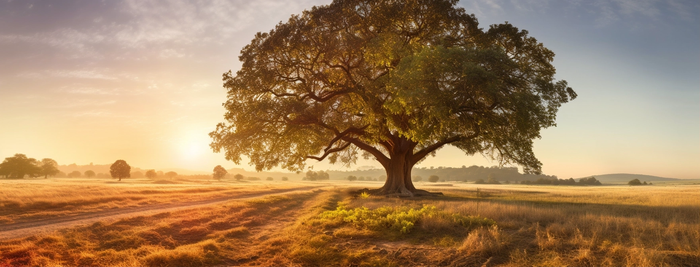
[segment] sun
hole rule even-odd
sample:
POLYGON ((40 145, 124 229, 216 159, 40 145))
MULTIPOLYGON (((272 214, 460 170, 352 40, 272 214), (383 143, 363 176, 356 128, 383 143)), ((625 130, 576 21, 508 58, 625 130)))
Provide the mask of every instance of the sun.
POLYGON ((179 153, 183 159, 190 160, 196 159, 202 156, 208 151, 209 145, 210 140, 205 136, 203 137, 199 135, 193 134, 189 134, 180 140, 178 145, 179 149, 179 153))
POLYGON ((199 157, 200 156, 204 153, 204 146, 203 146, 199 143, 191 143, 182 148, 182 153, 185 158, 190 158, 190 159, 199 157))

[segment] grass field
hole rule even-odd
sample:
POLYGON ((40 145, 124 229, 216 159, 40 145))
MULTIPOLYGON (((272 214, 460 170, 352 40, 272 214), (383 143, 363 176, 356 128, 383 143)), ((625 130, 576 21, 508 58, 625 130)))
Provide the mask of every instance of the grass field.
MULTIPOLYGON (((445 196, 408 199, 390 198, 353 194, 352 183, 339 182, 337 187, 304 192, 231 201, 199 208, 90 224, 22 238, 0 241, 0 266, 215 266, 219 265, 306 266, 677 266, 697 266, 700 262, 700 186, 645 186, 559 187, 507 185, 479 186, 468 184, 425 188, 443 192, 445 196)), ((132 205, 151 205, 155 203, 182 202, 298 186, 294 182, 258 183, 215 182, 209 184, 181 181, 177 184, 155 184, 144 180, 121 184, 108 182, 22 181, 0 181, 0 215, 6 225, 20 221, 132 205)))

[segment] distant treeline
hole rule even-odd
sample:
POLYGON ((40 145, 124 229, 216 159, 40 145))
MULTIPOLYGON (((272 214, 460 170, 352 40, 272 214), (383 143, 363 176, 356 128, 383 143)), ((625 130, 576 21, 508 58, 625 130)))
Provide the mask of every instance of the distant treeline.
MULTIPOLYGON (((557 176, 539 175, 527 175, 519 173, 518 168, 514 167, 500 167, 494 166, 490 167, 476 166, 469 167, 463 166, 460 168, 447 167, 427 168, 414 168, 412 171, 412 177, 420 176, 426 178, 434 175, 439 177, 441 182, 457 181, 464 182, 473 182, 479 179, 485 180, 492 179, 503 182, 506 181, 511 182, 534 181, 541 179, 558 180, 557 176)), ((345 180, 350 176, 363 177, 367 180, 381 179, 387 175, 383 169, 371 169, 369 170, 345 171, 329 171, 327 172, 332 180, 345 180)))
POLYGON ((534 181, 527 180, 520 182, 521 184, 534 185, 601 185, 601 182, 594 177, 588 177, 586 178, 581 178, 577 183, 573 178, 565 179, 560 179, 554 178, 552 179, 540 178, 534 181))

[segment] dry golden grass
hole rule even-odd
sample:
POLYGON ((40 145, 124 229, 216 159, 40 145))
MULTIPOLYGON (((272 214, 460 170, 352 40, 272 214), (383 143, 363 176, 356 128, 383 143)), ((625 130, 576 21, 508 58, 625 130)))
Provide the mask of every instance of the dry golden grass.
MULTIPOLYGON (((602 187, 511 186, 479 186, 480 197, 476 198, 476 186, 461 186, 443 191, 446 196, 409 199, 374 197, 352 197, 347 189, 327 190, 268 197, 245 201, 233 201, 204 208, 130 218, 110 223, 97 223, 84 227, 66 229, 50 234, 0 242, 0 266, 251 266, 493 266, 695 266, 700 264, 700 186, 602 187), (324 219, 320 214, 337 209, 339 201, 348 208, 366 207, 370 209, 389 207, 421 208, 426 205, 435 207, 441 214, 476 215, 495 220, 497 225, 472 228, 456 225, 449 216, 422 217, 410 233, 405 234, 389 229, 370 229, 332 219, 324 219)), ((187 190, 169 185, 164 190, 187 190)))
POLYGON ((238 183, 214 182, 210 181, 190 182, 174 181, 176 184, 163 184, 156 181, 145 179, 133 179, 117 182, 112 180, 64 179, 41 179, 39 180, 12 180, 0 181, 0 225, 71 215, 102 211, 128 207, 150 206, 156 204, 186 202, 218 198, 274 188, 280 189, 293 187, 285 184, 269 185, 238 183))

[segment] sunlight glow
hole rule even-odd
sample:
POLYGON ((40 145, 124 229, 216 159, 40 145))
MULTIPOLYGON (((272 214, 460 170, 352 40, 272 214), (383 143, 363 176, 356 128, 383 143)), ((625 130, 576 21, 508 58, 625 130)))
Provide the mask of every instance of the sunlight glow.
POLYGON ((184 137, 180 139, 177 145, 179 148, 179 154, 183 160, 192 160, 197 159, 204 155, 209 149, 208 145, 210 141, 207 136, 200 133, 193 132, 189 132, 184 137))

